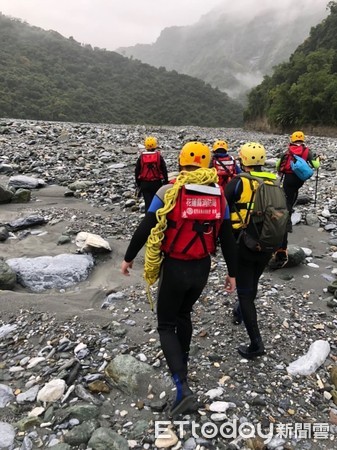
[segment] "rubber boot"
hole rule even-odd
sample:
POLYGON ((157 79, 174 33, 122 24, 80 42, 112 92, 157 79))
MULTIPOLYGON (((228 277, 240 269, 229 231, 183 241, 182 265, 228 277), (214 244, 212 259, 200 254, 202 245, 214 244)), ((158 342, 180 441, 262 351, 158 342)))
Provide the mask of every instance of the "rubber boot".
POLYGON ((197 409, 197 405, 195 397, 192 391, 189 387, 186 379, 180 379, 178 375, 173 375, 173 380, 176 386, 176 399, 171 408, 168 414, 172 417, 182 414, 186 414, 194 411, 197 409))
POLYGON ((240 355, 247 359, 253 359, 264 354, 265 354, 265 350, 264 345, 261 338, 260 338, 250 342, 252 343, 248 346, 243 345, 239 346, 238 351, 240 355))

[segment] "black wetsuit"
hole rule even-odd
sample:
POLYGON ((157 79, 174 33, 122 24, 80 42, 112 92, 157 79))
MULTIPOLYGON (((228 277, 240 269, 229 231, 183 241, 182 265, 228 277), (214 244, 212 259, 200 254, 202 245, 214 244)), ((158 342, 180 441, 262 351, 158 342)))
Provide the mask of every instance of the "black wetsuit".
MULTIPOLYGON (((238 271, 236 279, 237 291, 240 307, 241 314, 251 341, 256 341, 261 339, 257 319, 257 314, 255 304, 255 299, 257 295, 258 285, 259 280, 273 253, 255 252, 247 248, 241 238, 238 243, 238 271)), ((233 211, 235 203, 239 201, 242 193, 243 185, 241 178, 236 177, 226 186, 225 193, 230 210, 233 211)), ((237 240, 240 234, 240 230, 233 231, 237 240)))

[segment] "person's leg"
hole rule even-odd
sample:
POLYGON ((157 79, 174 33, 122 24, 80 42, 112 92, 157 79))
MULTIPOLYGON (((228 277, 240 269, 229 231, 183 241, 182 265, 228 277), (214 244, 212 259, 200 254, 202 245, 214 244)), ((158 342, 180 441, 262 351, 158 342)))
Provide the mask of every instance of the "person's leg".
POLYGON ((166 258, 163 263, 159 285, 157 310, 158 322, 158 330, 162 349, 169 368, 177 388, 177 396, 175 401, 171 410, 171 415, 175 415, 183 413, 192 408, 195 402, 193 394, 187 383, 187 358, 192 334, 191 313, 193 305, 199 297, 207 281, 209 270, 210 262, 209 258, 199 261, 182 261, 166 258))
POLYGON ((152 201, 153 195, 152 197, 152 193, 147 190, 143 190, 142 192, 145 205, 145 213, 147 212, 152 201))
POLYGON ((289 212, 289 217, 287 231, 292 233, 292 227, 291 216, 293 212, 293 209, 298 197, 299 190, 303 185, 304 182, 298 178, 295 174, 286 174, 284 178, 283 184, 283 188, 285 193, 287 204, 287 208, 289 212))
POLYGON ((235 302, 232 312, 232 323, 236 325, 240 325, 242 322, 242 317, 239 300, 235 302))
POLYGON ((186 293, 184 301, 177 317, 177 334, 183 354, 183 359, 185 366, 187 375, 187 365, 189 357, 190 346, 192 334, 192 327, 191 314, 194 303, 198 300, 207 282, 211 262, 210 258, 205 258, 198 261, 191 261, 192 273, 191 280, 192 284, 190 288, 186 293))
POLYGON ((149 182, 143 182, 142 185, 142 192, 144 200, 145 206, 145 212, 147 212, 155 195, 158 190, 162 185, 162 183, 159 179, 155 181, 149 182))
POLYGON ((239 272, 236 280, 237 282, 237 289, 242 317, 248 334, 250 339, 250 346, 240 346, 238 350, 241 355, 247 358, 252 358, 264 354, 264 347, 258 326, 257 315, 255 304, 255 300, 257 293, 258 281, 271 255, 263 255, 259 254, 257 258, 250 255, 248 250, 240 248, 239 265, 239 272))

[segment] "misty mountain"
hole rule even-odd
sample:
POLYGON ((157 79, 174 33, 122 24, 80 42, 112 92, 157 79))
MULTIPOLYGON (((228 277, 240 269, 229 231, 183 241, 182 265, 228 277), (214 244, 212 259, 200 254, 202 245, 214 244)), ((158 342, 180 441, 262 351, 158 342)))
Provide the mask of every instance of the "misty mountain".
POLYGON ((285 0, 274 5, 270 1, 262 0, 249 8, 247 0, 236 0, 235 4, 227 0, 223 0, 219 6, 205 15, 195 24, 190 26, 165 28, 154 44, 138 44, 132 47, 123 47, 116 50, 123 55, 159 67, 196 77, 227 93, 231 97, 243 100, 246 92, 261 82, 265 74, 270 74, 274 66, 288 59, 293 51, 308 37, 311 27, 319 23, 327 14, 325 0, 285 0))
POLYGON ((278 65, 271 76, 265 76, 263 82, 252 90, 248 96, 248 104, 244 114, 246 125, 256 129, 288 132, 297 128, 310 130, 311 133, 315 133, 336 134, 337 118, 337 2, 332 0, 329 4, 330 14, 319 24, 311 29, 310 35, 295 51, 287 61, 278 65))
POLYGON ((158 69, 149 65, 126 58, 117 53, 96 48, 76 42, 72 37, 68 39, 54 31, 46 31, 0 14, 0 117, 53 121, 129 124, 172 125, 192 125, 210 127, 233 127, 242 125, 242 106, 229 98, 227 94, 213 88, 202 80, 162 68, 158 69))

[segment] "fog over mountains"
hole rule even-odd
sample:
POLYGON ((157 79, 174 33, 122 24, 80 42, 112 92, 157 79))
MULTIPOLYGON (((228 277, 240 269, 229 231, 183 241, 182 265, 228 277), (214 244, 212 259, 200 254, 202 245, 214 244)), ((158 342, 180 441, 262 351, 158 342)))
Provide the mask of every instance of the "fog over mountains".
POLYGON ((281 3, 270 0, 261 0, 257 2, 249 0, 224 0, 192 26, 164 28, 154 44, 140 44, 130 47, 123 47, 116 50, 123 55, 147 63, 156 67, 162 67, 199 78, 231 96, 244 102, 246 93, 261 82, 264 75, 271 74, 274 66, 287 60, 293 52, 309 35, 310 29, 322 21, 328 14, 326 0, 286 0, 281 3))

